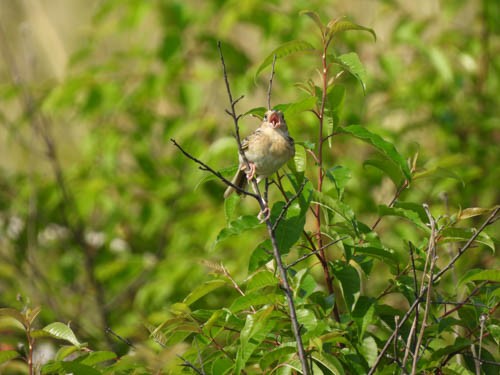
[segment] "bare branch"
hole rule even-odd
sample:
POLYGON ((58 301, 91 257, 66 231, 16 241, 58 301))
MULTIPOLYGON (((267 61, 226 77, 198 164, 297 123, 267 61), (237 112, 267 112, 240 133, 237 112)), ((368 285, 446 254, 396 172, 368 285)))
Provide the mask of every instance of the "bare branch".
POLYGON ((268 109, 271 110, 271 96, 272 90, 273 80, 275 73, 275 65, 277 57, 276 53, 273 58, 272 68, 271 75, 269 81, 268 93, 267 98, 268 109))
POLYGON ((286 203, 283 207, 280 213, 276 219, 272 227, 272 231, 274 232, 282 219, 283 219, 292 203, 299 197, 308 181, 304 179, 297 191, 286 203))
POLYGON ((188 152, 181 147, 174 139, 170 139, 171 142, 188 158, 200 165, 200 169, 204 171, 208 171, 221 180, 221 181, 230 186, 242 194, 247 195, 259 200, 259 196, 244 189, 234 184, 223 176, 221 173, 215 170, 202 161, 193 156, 188 152))

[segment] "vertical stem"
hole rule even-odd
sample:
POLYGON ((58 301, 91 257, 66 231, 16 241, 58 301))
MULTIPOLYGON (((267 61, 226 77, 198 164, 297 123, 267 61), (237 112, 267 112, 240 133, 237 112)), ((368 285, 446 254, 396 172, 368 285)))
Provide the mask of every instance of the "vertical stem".
MULTIPOLYGON (((321 58, 322 62, 322 70, 321 74, 322 80, 322 93, 320 109, 318 115, 319 123, 318 146, 318 153, 317 158, 318 170, 317 191, 322 192, 323 181, 324 177, 323 164, 324 123, 324 115, 327 97, 328 81, 327 48, 329 44, 324 41, 324 46, 321 58)), ((333 284, 333 280, 331 276, 323 242, 321 231, 321 206, 317 204, 314 211, 314 215, 316 220, 316 233, 317 247, 319 250, 319 256, 329 294, 334 294, 333 284)), ((340 321, 340 314, 339 314, 337 301, 335 301, 333 311, 336 321, 340 321)))

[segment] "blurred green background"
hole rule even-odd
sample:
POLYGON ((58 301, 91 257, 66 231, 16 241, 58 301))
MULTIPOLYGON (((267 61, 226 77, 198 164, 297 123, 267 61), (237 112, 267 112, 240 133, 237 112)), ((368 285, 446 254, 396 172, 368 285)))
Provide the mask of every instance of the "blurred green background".
MULTIPOLYGON (((256 68, 271 51, 284 42, 301 38, 316 45, 318 36, 311 20, 298 14, 303 8, 317 11, 325 21, 342 16, 375 30, 377 37, 375 44, 368 33, 346 33, 333 46, 339 52, 357 51, 367 71, 366 94, 354 78, 346 75, 341 79, 347 90, 341 124, 362 124, 395 144, 402 155, 410 159, 418 152, 417 168, 421 175, 403 195, 405 200, 429 204, 435 216, 468 207, 490 207, 500 202, 499 141, 500 2, 494 0, 350 1, 180 1, 0 0, 2 58, 0 78, 0 306, 42 306, 41 322, 70 321, 78 336, 95 347, 109 346, 124 353, 127 345, 104 333, 107 326, 137 344, 145 361, 166 363, 179 348, 168 349, 157 357, 149 348, 145 323, 158 324, 169 315, 169 306, 182 299, 212 271, 202 261, 223 262, 237 281, 245 280, 250 251, 265 238, 264 230, 214 245, 218 232, 225 226, 223 185, 215 180, 202 183, 204 175, 168 141, 172 138, 217 170, 235 166, 237 158, 232 123, 224 111, 228 104, 216 42, 221 40, 234 96, 246 95, 237 107, 241 113, 266 104, 269 68, 255 79, 256 68)), ((377 218, 377 204, 388 203, 396 191, 390 179, 363 161, 376 157, 372 148, 349 138, 335 137, 327 155, 333 164, 348 166, 354 174, 346 190, 346 200, 364 222, 372 224, 377 218)), ((295 102, 305 95, 293 84, 317 77, 318 60, 303 53, 277 62, 272 104, 295 102)), ((414 236, 411 228, 387 218, 377 228, 382 239, 399 251, 405 251, 401 239, 414 236)), ((295 141, 315 141, 314 115, 305 113, 287 121, 295 141)), ((480 267, 498 267, 498 261, 492 253, 472 253, 466 261, 480 267)), ((208 306, 222 306, 237 293, 224 290, 203 301, 208 306)), ((257 119, 243 118, 241 132, 245 136, 258 125, 257 119)), ((249 199, 241 201, 240 212, 256 214, 258 207, 249 199)), ((498 237, 498 224, 487 229, 491 237, 498 237)), ((372 287, 375 291, 385 280, 375 280, 372 287)))

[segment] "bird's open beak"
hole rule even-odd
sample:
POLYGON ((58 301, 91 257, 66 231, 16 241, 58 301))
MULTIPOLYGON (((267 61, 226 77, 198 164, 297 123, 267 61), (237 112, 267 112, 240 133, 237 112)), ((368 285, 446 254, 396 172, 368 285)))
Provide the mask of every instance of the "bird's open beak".
POLYGON ((280 117, 276 112, 274 112, 270 115, 269 120, 269 121, 273 127, 274 128, 278 128, 281 126, 281 122, 280 117))

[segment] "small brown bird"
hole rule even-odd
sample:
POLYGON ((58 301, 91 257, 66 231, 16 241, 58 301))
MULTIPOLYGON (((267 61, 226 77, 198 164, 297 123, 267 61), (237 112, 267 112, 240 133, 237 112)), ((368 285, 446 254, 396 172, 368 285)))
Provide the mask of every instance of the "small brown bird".
MULTIPOLYGON (((256 175, 258 182, 265 178, 270 176, 286 163, 295 154, 294 141, 289 135, 287 126, 282 112, 275 110, 268 110, 265 115, 262 123, 260 127, 242 141, 242 148, 251 168, 248 170, 240 154, 239 159, 239 168, 231 183, 243 189, 250 180, 256 175)), ((236 190, 230 185, 224 193, 224 198, 226 198, 236 190)))

